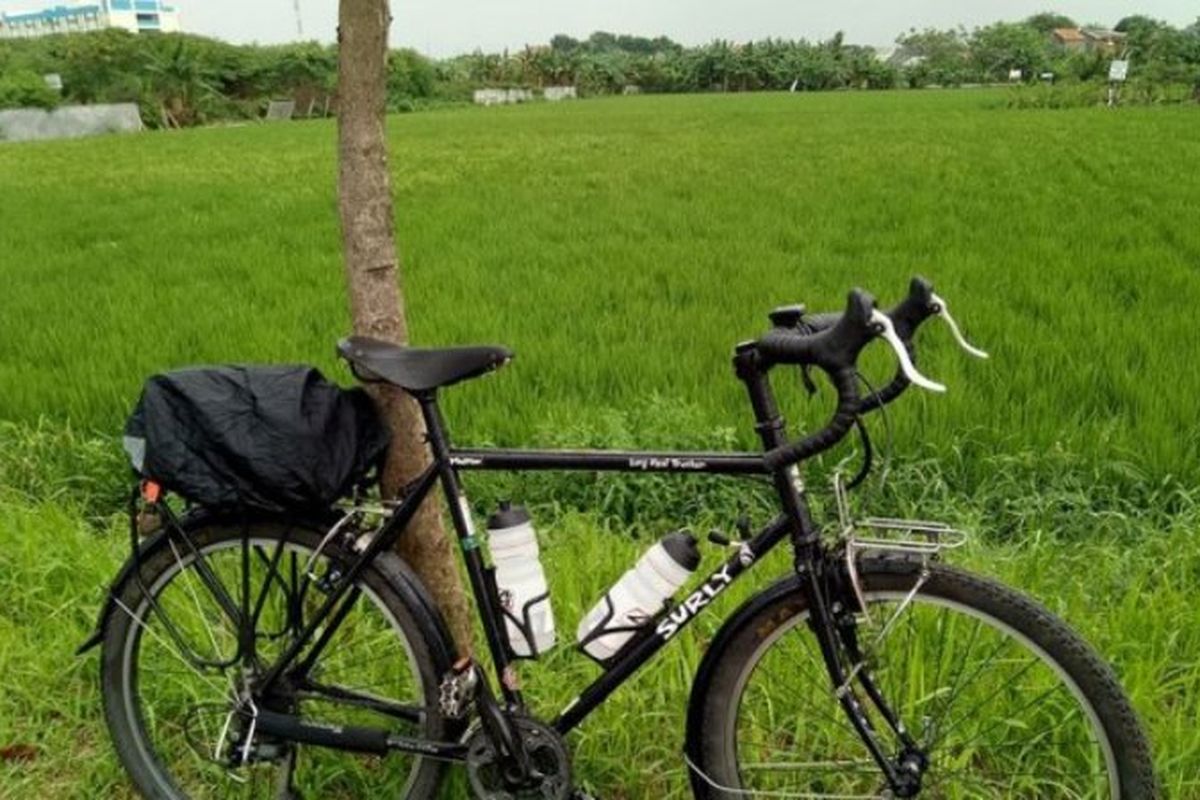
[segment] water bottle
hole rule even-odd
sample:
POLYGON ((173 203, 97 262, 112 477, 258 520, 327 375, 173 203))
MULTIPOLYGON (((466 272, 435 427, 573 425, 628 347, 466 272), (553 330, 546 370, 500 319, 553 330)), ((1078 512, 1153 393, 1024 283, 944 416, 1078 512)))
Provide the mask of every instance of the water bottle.
POLYGON ((680 532, 667 536, 647 551, 622 577, 584 618, 578 627, 577 636, 580 645, 586 653, 602 663, 614 655, 635 635, 637 629, 649 622, 662 610, 668 601, 698 568, 701 558, 696 539, 690 533, 680 532))
POLYGON ((501 605, 505 612, 506 630, 511 650, 519 657, 534 657, 549 650, 555 643, 555 626, 545 574, 539 559, 539 549, 535 531, 525 509, 505 502, 488 520, 488 542, 495 572, 495 579, 501 605))

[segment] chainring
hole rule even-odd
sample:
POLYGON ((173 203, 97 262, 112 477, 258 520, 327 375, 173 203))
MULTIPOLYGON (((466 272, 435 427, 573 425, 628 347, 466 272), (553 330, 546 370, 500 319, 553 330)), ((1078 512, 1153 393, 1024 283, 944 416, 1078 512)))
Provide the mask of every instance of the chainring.
POLYGON ((522 782, 516 781, 505 759, 482 728, 475 729, 467 739, 466 769, 473 796, 479 800, 568 800, 572 795, 572 787, 570 758, 562 737, 550 727, 534 720, 517 716, 510 721, 522 740, 534 774, 522 782))

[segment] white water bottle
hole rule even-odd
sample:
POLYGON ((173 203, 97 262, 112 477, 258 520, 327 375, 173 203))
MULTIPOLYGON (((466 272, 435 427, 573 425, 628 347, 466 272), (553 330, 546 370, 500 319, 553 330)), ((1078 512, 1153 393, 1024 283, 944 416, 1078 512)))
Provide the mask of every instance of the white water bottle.
POLYGON ((512 651, 519 657, 534 657, 549 650, 556 643, 555 626, 545 574, 539 559, 539 549, 535 531, 525 509, 505 502, 488 520, 488 543, 495 571, 495 578, 501 605, 505 612, 506 631, 512 651))
POLYGON ((637 629, 649 622, 698 568, 701 558, 696 540, 690 533, 680 532, 669 535, 649 549, 622 577, 584 618, 578 627, 577 636, 580 645, 588 655, 603 663, 611 658, 633 637, 637 629))

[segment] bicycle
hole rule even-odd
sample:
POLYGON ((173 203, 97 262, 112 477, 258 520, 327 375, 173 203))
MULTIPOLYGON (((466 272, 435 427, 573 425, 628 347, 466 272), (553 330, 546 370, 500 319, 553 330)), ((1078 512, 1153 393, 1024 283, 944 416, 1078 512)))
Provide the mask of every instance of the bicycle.
POLYGON ((746 388, 764 450, 744 453, 520 450, 453 447, 438 405, 439 389, 496 370, 512 357, 503 347, 412 350, 361 338, 344 339, 338 349, 361 380, 390 382, 416 397, 424 416, 432 462, 395 503, 351 501, 313 519, 264 514, 248 520, 201 508, 176 515, 154 483, 143 483, 133 510, 159 519, 158 530, 142 543, 131 526, 132 556, 113 584, 90 646, 101 644, 104 711, 117 751, 136 788, 147 798, 434 796, 447 763, 464 765, 474 797, 564 799, 576 793, 565 736, 784 539, 792 545, 794 570, 734 611, 711 642, 693 681, 682 758, 695 797, 1157 798, 1147 737, 1111 669, 1079 636, 1039 604, 998 583, 943 564, 941 556, 962 538, 944 525, 892 520, 850 520, 842 484, 836 485, 840 522, 836 538, 825 537, 810 513, 799 465, 862 428, 861 417, 898 399, 912 385, 943 391, 914 367, 916 330, 930 317, 943 318, 962 347, 975 354, 929 283, 917 278, 905 300, 884 314, 861 289, 851 292, 844 313, 809 315, 801 305, 775 309, 768 334, 735 347, 733 370, 746 388), (603 673, 552 721, 531 717, 517 680, 517 654, 506 623, 530 623, 505 607, 463 494, 460 473, 481 470, 578 470, 766 477, 778 495, 781 512, 751 537, 710 536, 729 558, 682 598, 628 629, 629 641, 603 663, 603 673), (493 676, 459 653, 427 591, 393 550, 422 500, 441 484, 495 672, 493 676), (768 377, 779 366, 821 370, 837 390, 837 410, 825 428, 791 442, 768 377), (877 337, 889 343, 900 365, 891 383, 862 397, 856 366, 860 352, 877 337))

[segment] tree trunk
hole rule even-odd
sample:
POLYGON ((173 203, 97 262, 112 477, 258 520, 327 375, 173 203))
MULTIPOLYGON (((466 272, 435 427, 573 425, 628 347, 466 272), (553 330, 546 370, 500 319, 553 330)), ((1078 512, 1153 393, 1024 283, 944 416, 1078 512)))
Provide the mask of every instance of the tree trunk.
MULTIPOLYGON (((408 342, 394 234, 394 215, 385 137, 387 37, 390 20, 388 0, 341 0, 339 14, 339 50, 338 123, 339 143, 339 202, 345 258, 345 271, 355 333, 401 344, 408 342)), ((471 618, 451 540, 443 524, 436 491, 426 501, 399 542, 400 555, 415 569, 444 613, 461 654, 470 653, 472 638, 471 618)), ((424 441, 425 427, 417 402, 399 389, 376 384, 371 393, 394 434, 382 480, 384 495, 392 497, 427 466, 431 459, 424 441)))

